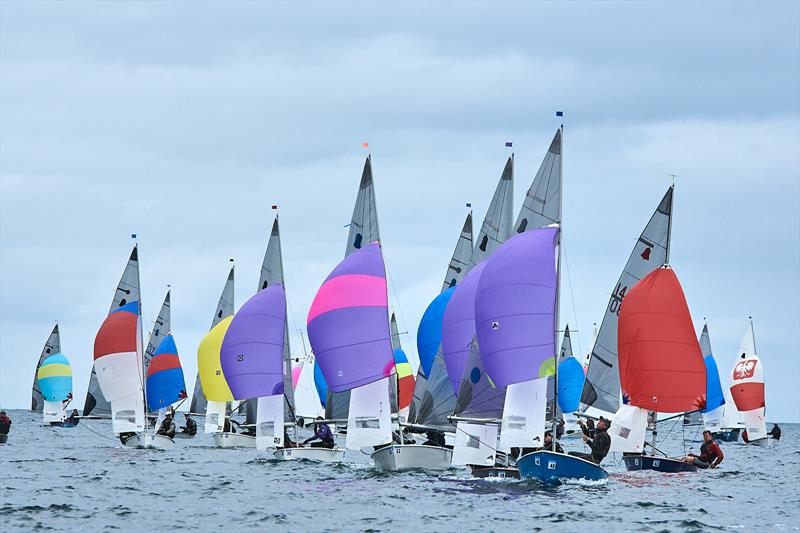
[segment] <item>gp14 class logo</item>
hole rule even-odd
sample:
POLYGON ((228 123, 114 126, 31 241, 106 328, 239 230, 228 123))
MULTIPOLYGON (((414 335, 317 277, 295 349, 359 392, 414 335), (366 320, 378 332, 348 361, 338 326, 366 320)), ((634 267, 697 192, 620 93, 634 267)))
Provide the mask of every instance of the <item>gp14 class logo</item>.
POLYGON ((735 379, 745 379, 753 377, 755 370, 757 362, 756 360, 745 360, 739 362, 736 366, 734 370, 734 375, 735 379))

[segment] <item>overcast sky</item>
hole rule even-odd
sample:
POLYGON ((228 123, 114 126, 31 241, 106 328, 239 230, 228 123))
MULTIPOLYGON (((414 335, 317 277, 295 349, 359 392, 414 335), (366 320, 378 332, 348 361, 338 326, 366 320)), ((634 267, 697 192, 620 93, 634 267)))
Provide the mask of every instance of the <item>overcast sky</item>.
MULTIPOLYGON (((439 289, 469 201, 475 209, 477 231, 509 152, 503 143, 513 140, 515 153, 515 214, 559 123, 553 112, 565 111, 564 237, 569 276, 564 277, 561 325, 569 322, 584 353, 637 236, 677 174, 671 262, 684 287, 698 332, 707 316, 717 362, 727 375, 750 315, 755 319, 756 343, 766 371, 768 420, 799 421, 800 356, 800 189, 800 4, 796 2, 630 3, 229 3, 59 3, 2 1, 0 9, 0 403, 5 408, 28 407, 36 360, 55 320, 61 325, 62 351, 72 360, 76 403, 82 407, 91 366, 94 334, 104 319, 131 247, 130 233, 139 233, 145 328, 150 328, 168 283, 172 285, 173 332, 191 388, 196 370, 196 346, 209 326, 232 256, 237 262, 236 307, 254 293, 272 219, 271 204, 279 204, 290 312, 300 328, 317 287, 342 257, 367 141, 371 146, 383 244, 406 350, 415 358, 416 328, 423 311, 439 289)), ((302 352, 299 336, 293 335, 292 352, 302 352)))

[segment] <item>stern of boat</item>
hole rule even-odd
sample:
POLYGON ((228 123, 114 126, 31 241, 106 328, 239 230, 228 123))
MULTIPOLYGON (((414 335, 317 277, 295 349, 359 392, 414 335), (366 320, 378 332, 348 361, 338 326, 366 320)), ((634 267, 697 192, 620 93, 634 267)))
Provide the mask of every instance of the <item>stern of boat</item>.
POLYGON ((371 456, 376 468, 381 471, 397 471, 411 469, 438 470, 445 470, 451 468, 452 456, 452 449, 443 447, 409 444, 394 444, 381 448, 374 452, 371 456))
POLYGON ((574 456, 543 450, 526 454, 517 460, 517 467, 522 478, 533 478, 546 483, 552 483, 567 479, 584 479, 594 481, 606 479, 609 475, 602 467, 590 461, 574 456))

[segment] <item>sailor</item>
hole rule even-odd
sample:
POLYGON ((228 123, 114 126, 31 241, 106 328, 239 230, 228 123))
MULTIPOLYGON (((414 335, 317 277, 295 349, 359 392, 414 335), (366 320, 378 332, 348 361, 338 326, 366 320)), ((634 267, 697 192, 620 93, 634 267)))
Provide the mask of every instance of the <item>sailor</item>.
POLYGON ((73 409, 69 417, 67 417, 64 421, 65 424, 76 425, 80 422, 78 410, 77 409, 73 409))
POLYGON ((165 436, 171 439, 175 436, 176 429, 171 412, 168 411, 159 428, 156 434, 165 436))
MULTIPOLYGON (((549 451, 553 451, 553 438, 552 431, 549 430, 544 433, 544 444, 542 448, 538 448, 538 450, 549 451)), ((555 444, 555 452, 563 454, 564 450, 557 441, 555 444)))
POLYGON ((12 420, 8 417, 6 411, 2 410, 4 411, 0 411, 0 434, 5 435, 9 433, 10 428, 12 424, 12 420))
POLYGON ((436 430, 431 429, 426 431, 426 436, 427 440, 422 444, 425 446, 432 446, 445 447, 446 443, 444 435, 444 432, 436 430))
POLYGON ((715 468, 724 460, 724 455, 719 445, 714 440, 711 431, 705 430, 703 433, 704 442, 701 446, 701 455, 688 454, 682 461, 702 469, 711 468, 715 468))
POLYGON ((185 426, 181 426, 181 433, 187 434, 191 436, 195 436, 197 432, 197 425, 195 421, 191 417, 190 413, 185 413, 185 426))
POLYGON ((136 432, 121 432, 118 436, 118 437, 123 445, 124 445, 129 438, 136 435, 136 432))
POLYGON ((322 447, 332 449, 335 444, 332 432, 327 424, 320 422, 324 418, 317 416, 314 426, 315 435, 303 441, 303 445, 310 444, 311 447, 322 447), (318 440, 322 442, 312 442, 318 440))
POLYGON ((775 423, 772 428, 768 435, 772 437, 772 438, 776 440, 780 440, 781 434, 781 428, 775 423))
POLYGON ((588 419, 586 423, 582 419, 578 419, 578 424, 579 424, 584 435, 590 438, 593 438, 595 430, 595 425, 593 419, 588 419))
POLYGON ((600 464, 610 450, 611 440, 607 432, 611 422, 601 416, 595 426, 594 432, 590 433, 588 428, 584 424, 580 424, 584 433, 583 440, 591 450, 590 454, 575 452, 569 452, 569 454, 578 457, 600 464))

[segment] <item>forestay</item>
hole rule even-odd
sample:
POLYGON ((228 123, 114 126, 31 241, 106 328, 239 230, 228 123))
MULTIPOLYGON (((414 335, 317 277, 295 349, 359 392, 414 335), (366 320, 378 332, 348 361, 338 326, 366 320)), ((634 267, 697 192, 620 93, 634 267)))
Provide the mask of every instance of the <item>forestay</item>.
POLYGON ((44 360, 50 356, 61 352, 60 340, 60 336, 58 324, 56 324, 53 329, 46 342, 38 359, 32 387, 32 396, 31 411, 38 412, 43 412, 44 402, 38 381, 38 370, 41 366, 44 360))
POLYGON ((583 409, 592 408, 612 414, 616 412, 620 404, 620 387, 618 361, 618 347, 617 336, 620 307, 629 290, 642 278, 665 263, 668 255, 673 196, 673 187, 670 187, 662 199, 636 243, 619 279, 612 291, 603 319, 592 349, 581 399, 583 409))
MULTIPOLYGON (((138 250, 135 245, 119 282, 113 298, 109 314, 131 302, 140 302, 140 294, 138 256, 138 250)), ((98 379, 96 368, 93 367, 88 388, 83 413, 84 417, 91 414, 100 415, 109 415, 113 413, 108 399, 104 397, 98 379)), ((140 369, 137 373, 140 380, 143 376, 140 369)))

